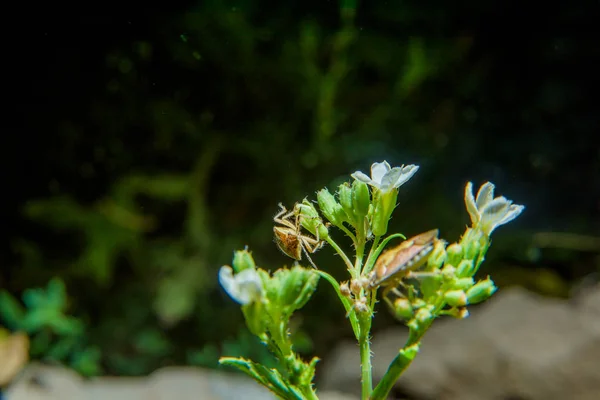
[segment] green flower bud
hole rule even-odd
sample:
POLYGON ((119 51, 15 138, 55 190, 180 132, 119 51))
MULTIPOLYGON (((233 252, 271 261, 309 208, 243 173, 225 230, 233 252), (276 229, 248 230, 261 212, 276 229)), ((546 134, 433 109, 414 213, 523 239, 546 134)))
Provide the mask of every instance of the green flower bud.
POLYGON ((444 299, 446 303, 453 307, 462 307, 467 305, 467 296, 465 292, 461 290, 452 290, 444 293, 444 299))
POLYGON ((460 263, 457 268, 456 272, 456 276, 461 277, 467 277, 472 276, 473 272, 473 261, 470 259, 465 259, 460 262, 460 263))
POLYGON ((472 277, 467 277, 465 278, 460 278, 455 280, 453 286, 454 289, 465 290, 469 289, 470 288, 474 285, 474 281, 472 277))
POLYGON ((445 312, 445 314, 453 317, 458 319, 462 319, 466 318, 470 315, 468 310, 467 307, 463 306, 464 307, 456 307, 449 310, 445 312))
POLYGON ((447 256, 445 248, 445 242, 442 240, 438 240, 435 245, 431 255, 428 260, 428 266, 432 269, 440 269, 443 265, 446 260, 447 256))
POLYGON ((329 236, 328 229, 323 223, 316 209, 312 203, 305 198, 302 203, 297 205, 301 217, 300 220, 301 225, 311 233, 316 236, 318 232, 319 239, 327 239, 329 236))
POLYGON ((307 269, 300 266, 295 266, 291 269, 281 269, 276 271, 273 277, 277 279, 279 286, 279 302, 278 306, 283 308, 284 313, 288 315, 301 308, 306 304, 316 289, 319 279, 319 275, 311 269, 307 269))
POLYGON ((467 259, 474 260, 478 257, 480 249, 480 244, 478 240, 469 240, 464 243, 465 257, 467 259))
POLYGON ((317 199, 320 209, 325 217, 334 225, 339 226, 348 218, 346 214, 341 205, 337 202, 335 197, 325 188, 317 192, 317 199))
POLYGON ((355 226, 357 222, 354 213, 353 199, 352 190, 349 183, 345 182, 338 187, 338 195, 339 201, 348 218, 351 225, 355 226))
POLYGON ((453 265, 447 264, 443 267, 442 272, 442 274, 443 280, 447 282, 455 280, 457 276, 456 273, 456 269, 453 265))
POLYGON ((475 304, 480 303, 490 298, 497 289, 493 281, 489 277, 484 280, 478 282, 466 292, 469 304, 475 304))
POLYGON ((462 260, 463 256, 463 249, 461 245, 457 243, 453 243, 446 249, 447 255, 447 262, 454 265, 458 265, 458 263, 462 260))
POLYGON ((374 208, 372 218, 372 231, 375 236, 384 236, 387 232, 389 220, 393 211, 396 206, 398 191, 395 189, 384 193, 378 190, 375 191, 374 196, 374 208))
POLYGON ((410 320, 414 315, 414 310, 409 300, 404 298, 399 298, 394 301, 393 306, 393 312, 395 317, 401 320, 410 320))
POLYGON ((356 180, 352 183, 352 197, 354 209, 354 214, 357 218, 357 221, 359 221, 367 215, 369 211, 370 199, 370 194, 368 186, 366 183, 356 180))
POLYGON ((242 311, 246 322, 246 324, 251 333, 259 337, 266 333, 269 321, 268 314, 266 311, 266 305, 262 302, 254 302, 249 304, 242 307, 242 311))
POLYGON ((238 273, 246 269, 256 269, 255 263, 251 254, 246 247, 244 250, 236 251, 234 252, 233 263, 232 261, 234 273, 238 273))
POLYGON ((417 311, 415 318, 419 323, 419 324, 423 324, 429 321, 433 316, 430 310, 426 308, 422 308, 417 311))

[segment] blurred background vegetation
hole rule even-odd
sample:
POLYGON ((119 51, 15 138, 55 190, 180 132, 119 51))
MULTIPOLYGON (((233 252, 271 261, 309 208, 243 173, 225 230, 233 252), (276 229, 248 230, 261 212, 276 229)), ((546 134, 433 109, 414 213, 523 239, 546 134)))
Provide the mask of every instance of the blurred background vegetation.
MULTIPOLYGON (((465 182, 492 180, 503 194, 528 208, 519 220, 496 233, 485 271, 503 285, 521 285, 550 296, 565 296, 600 269, 600 143, 597 92, 590 87, 597 75, 600 47, 584 28, 593 24, 591 9, 574 3, 528 11, 514 2, 406 2, 402 1, 209 1, 168 4, 169 10, 122 11, 107 17, 78 13, 34 19, 6 52, 13 70, 7 102, 18 107, 14 124, 5 126, 1 150, 4 168, 0 294, 0 325, 30 333, 32 358, 67 364, 84 374, 140 375, 165 365, 188 364, 215 367, 219 355, 244 355, 268 363, 268 355, 246 331, 238 308, 217 286, 216 272, 221 265, 230 263, 233 250, 249 246, 261 267, 274 268, 292 264, 272 243, 272 218, 280 201, 289 206, 325 186, 332 189, 357 169, 367 171, 373 161, 421 165, 418 175, 402 189, 392 228, 409 235, 439 226, 443 238, 456 241, 468 220, 462 199, 465 182)), ((323 285, 297 319, 296 343, 302 351, 324 357, 340 338, 352 336, 340 305, 327 286, 323 285)), ((325 249, 313 257, 320 266, 343 278, 343 265, 325 249)), ((383 311, 374 322, 376 331, 394 323, 383 311)))

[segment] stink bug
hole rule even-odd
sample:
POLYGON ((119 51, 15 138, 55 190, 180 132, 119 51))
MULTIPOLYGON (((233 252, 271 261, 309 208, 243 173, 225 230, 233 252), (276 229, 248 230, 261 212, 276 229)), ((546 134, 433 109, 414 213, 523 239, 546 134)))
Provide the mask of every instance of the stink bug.
POLYGON ((371 290, 381 286, 385 287, 384 294, 384 298, 388 291, 398 286, 401 282, 410 272, 414 271, 424 265, 433 250, 435 244, 438 239, 439 229, 434 229, 415 236, 401 243, 401 244, 382 253, 377 260, 368 286, 371 290))

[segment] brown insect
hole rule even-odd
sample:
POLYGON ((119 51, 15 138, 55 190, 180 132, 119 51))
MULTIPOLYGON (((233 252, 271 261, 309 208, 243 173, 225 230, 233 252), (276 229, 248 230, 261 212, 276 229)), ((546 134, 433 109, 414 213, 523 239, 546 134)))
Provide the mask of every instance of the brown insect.
POLYGON ((316 238, 301 233, 300 219, 300 215, 296 206, 293 211, 289 211, 280 203, 280 212, 274 217, 274 221, 277 225, 273 228, 275 241, 279 249, 288 256, 296 260, 302 260, 302 251, 315 269, 316 267, 308 253, 314 253, 324 245, 324 241, 320 240, 318 236, 318 230, 316 238))
POLYGON ((397 246, 388 250, 381 254, 377 260, 368 286, 371 290, 383 285, 384 289, 383 297, 391 290, 396 288, 401 282, 405 278, 412 272, 424 265, 431 254, 435 244, 438 240, 439 230, 435 229, 420 234, 408 239, 397 246))

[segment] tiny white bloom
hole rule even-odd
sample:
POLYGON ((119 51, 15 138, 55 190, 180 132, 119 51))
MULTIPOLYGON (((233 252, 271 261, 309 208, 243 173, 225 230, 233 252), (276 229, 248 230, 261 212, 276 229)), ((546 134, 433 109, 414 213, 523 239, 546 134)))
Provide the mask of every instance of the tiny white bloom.
POLYGON ((487 182, 481 186, 477 194, 476 199, 473 195, 473 185, 469 181, 465 190, 465 201, 471 220, 473 226, 478 227, 489 236, 498 227, 511 221, 520 215, 525 207, 521 205, 514 204, 509 200, 502 196, 493 198, 495 186, 491 182, 487 182))
POLYGON ((361 171, 357 171, 351 175, 354 178, 368 184, 382 192, 385 193, 398 188, 409 180, 417 171, 419 167, 416 165, 409 165, 392 168, 386 160, 381 163, 373 163, 371 167, 371 177, 368 176, 361 171))
POLYGON ((221 266, 219 273, 219 281, 224 290, 228 293, 231 298, 240 304, 245 305, 258 301, 262 298, 264 290, 263 287, 263 283, 257 271, 251 268, 245 269, 234 275, 233 270, 230 266, 221 266))

